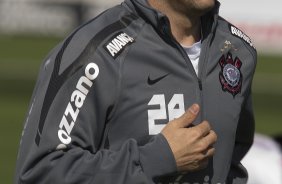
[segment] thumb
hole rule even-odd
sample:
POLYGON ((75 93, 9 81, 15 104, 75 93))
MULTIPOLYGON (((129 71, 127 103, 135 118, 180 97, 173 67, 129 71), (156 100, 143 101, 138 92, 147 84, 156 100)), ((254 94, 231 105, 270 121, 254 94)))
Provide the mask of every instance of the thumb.
POLYGON ((193 104, 193 105, 189 107, 183 115, 177 119, 176 119, 175 123, 178 128, 183 128, 187 127, 192 124, 192 123, 196 118, 198 114, 198 113, 200 110, 200 108, 198 104, 193 104))

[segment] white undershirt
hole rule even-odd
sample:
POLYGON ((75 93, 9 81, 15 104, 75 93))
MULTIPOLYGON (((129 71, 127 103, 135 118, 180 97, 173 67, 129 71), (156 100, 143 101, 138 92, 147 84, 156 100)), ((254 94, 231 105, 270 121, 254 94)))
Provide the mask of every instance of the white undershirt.
POLYGON ((194 43, 193 45, 189 47, 185 46, 182 45, 182 46, 186 52, 191 61, 195 71, 198 76, 199 64, 199 59, 201 51, 201 41, 194 43))

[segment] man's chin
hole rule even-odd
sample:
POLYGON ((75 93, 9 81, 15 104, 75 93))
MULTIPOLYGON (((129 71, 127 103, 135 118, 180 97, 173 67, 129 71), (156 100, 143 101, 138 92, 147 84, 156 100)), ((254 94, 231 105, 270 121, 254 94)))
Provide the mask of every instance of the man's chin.
POLYGON ((197 9, 194 10, 195 14, 199 16, 202 16, 211 11, 215 6, 215 3, 214 5, 206 7, 204 7, 197 9))

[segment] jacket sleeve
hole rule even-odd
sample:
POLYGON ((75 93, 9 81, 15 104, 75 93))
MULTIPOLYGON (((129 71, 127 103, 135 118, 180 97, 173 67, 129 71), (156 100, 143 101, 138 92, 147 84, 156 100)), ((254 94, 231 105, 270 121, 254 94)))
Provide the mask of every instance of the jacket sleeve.
POLYGON ((250 148, 253 142, 255 128, 255 124, 252 105, 252 100, 251 95, 249 95, 244 106, 243 107, 237 129, 236 138, 233 153, 230 171, 228 176, 227 183, 247 183, 248 173, 246 169, 241 163, 241 161, 246 154, 250 148))
POLYGON ((134 139, 126 140, 118 150, 104 149, 101 145, 107 121, 115 104, 119 75, 118 62, 108 61, 98 50, 96 54, 83 53, 72 63, 62 62, 58 57, 60 50, 55 55, 51 56, 42 66, 33 96, 32 102, 25 126, 18 157, 15 181, 15 183, 27 184, 34 183, 48 184, 53 183, 68 184, 72 183, 87 184, 95 183, 118 184, 151 183, 154 177, 171 173, 176 171, 176 166, 174 158, 170 148, 166 140, 162 134, 157 135, 141 148, 134 139))
POLYGON ((234 156, 234 161, 239 162, 240 162, 250 148, 253 142, 254 135, 255 129, 255 122, 253 110, 252 100, 252 96, 250 93, 249 95, 244 106, 243 107, 237 129, 236 139, 235 143, 234 156))
POLYGON ((252 92, 251 88, 257 60, 257 56, 255 52, 254 56, 253 54, 254 58, 252 65, 250 65, 250 69, 248 74, 246 77, 248 78, 247 82, 248 84, 248 88, 244 102, 242 105, 242 107, 237 128, 233 153, 230 172, 228 178, 228 183, 247 183, 248 173, 246 169, 241 163, 241 161, 245 155, 246 155, 253 143, 254 136, 255 130, 255 121, 253 109, 252 96, 252 92))

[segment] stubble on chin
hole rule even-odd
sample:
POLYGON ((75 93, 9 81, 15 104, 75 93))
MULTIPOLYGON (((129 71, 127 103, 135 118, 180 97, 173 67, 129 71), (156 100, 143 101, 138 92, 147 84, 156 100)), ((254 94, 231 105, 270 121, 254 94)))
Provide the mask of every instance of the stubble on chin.
POLYGON ((179 0, 175 0, 175 3, 180 3, 179 6, 182 10, 189 14, 198 15, 196 16, 201 16, 205 14, 214 8, 215 4, 215 0, 179 0), (182 1, 182 3, 180 2, 182 1))

